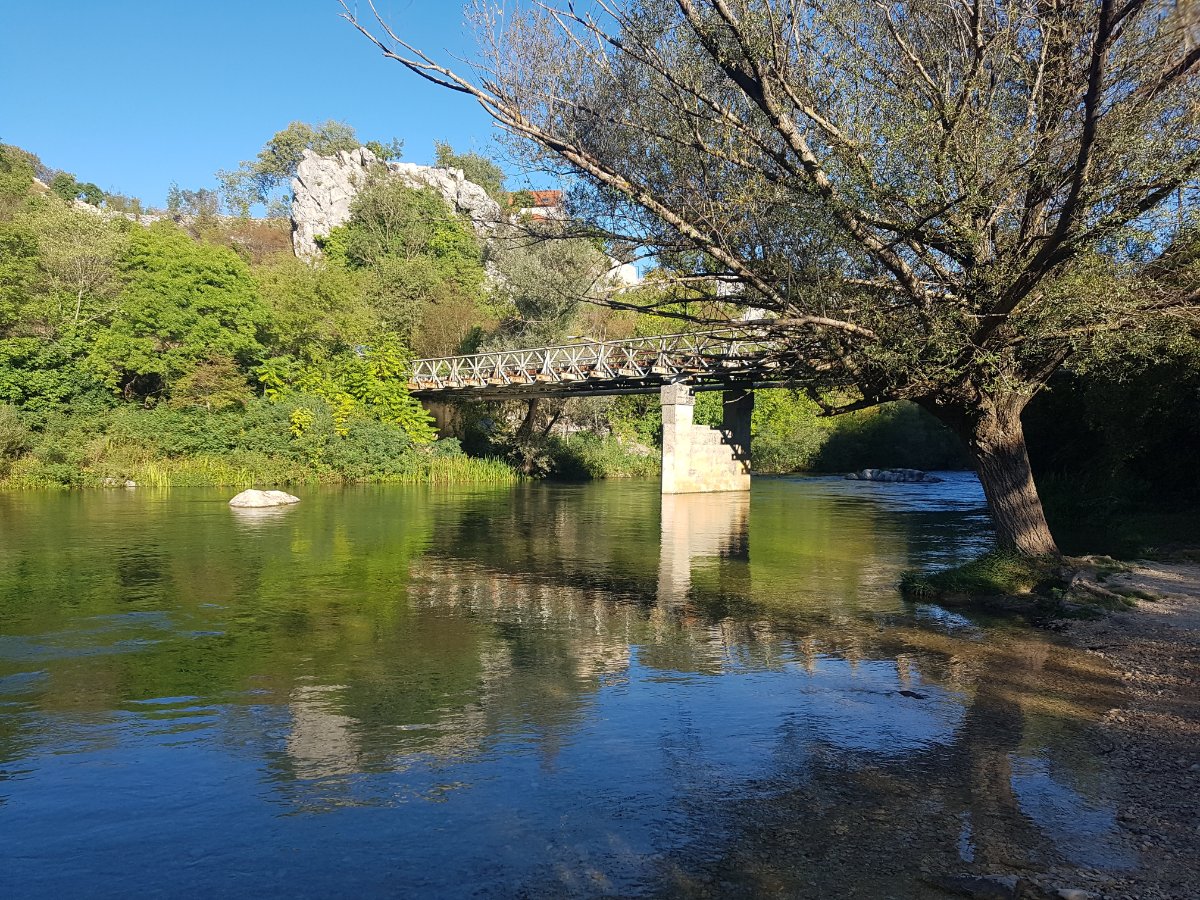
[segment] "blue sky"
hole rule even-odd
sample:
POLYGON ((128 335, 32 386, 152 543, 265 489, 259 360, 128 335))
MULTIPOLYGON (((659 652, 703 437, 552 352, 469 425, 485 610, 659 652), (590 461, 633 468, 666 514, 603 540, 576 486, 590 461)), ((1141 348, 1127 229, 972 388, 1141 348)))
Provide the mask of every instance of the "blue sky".
MULTIPOLYGON (((4 0, 4 25, 0 35, 0 138, 37 153, 48 166, 69 170, 83 180, 160 206, 172 181, 186 188, 216 185, 215 172, 252 157, 272 134, 294 120, 317 122, 332 118, 353 124, 362 139, 404 138, 406 161, 432 163, 434 139, 449 140, 457 149, 487 151, 495 130, 472 100, 427 84, 388 60, 340 18, 337 0, 4 0)), ((460 0, 375 0, 397 32, 430 51, 470 57, 472 42, 464 27, 460 0)))

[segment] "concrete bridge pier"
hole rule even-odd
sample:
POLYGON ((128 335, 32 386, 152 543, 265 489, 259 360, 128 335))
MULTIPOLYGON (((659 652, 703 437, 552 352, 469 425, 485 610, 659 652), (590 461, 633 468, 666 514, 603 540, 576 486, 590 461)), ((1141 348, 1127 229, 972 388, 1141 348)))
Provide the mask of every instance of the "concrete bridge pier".
POLYGON ((723 421, 719 430, 694 424, 694 393, 686 384, 674 383, 661 387, 663 427, 662 474, 662 494, 674 494, 731 491, 746 491, 750 490, 752 392, 733 388, 723 392, 723 421))

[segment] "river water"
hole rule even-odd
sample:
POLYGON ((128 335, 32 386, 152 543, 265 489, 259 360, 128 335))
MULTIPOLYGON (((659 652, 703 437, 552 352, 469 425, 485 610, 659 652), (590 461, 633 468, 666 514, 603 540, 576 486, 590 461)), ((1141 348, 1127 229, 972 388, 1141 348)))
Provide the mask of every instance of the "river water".
POLYGON ((989 537, 981 492, 973 477, 950 473, 944 485, 878 485, 827 478, 756 479, 752 494, 660 498, 656 482, 461 490, 385 487, 305 490, 299 506, 264 512, 230 510, 225 491, 24 493, 0 496, 0 896, 224 895, 497 897, 678 895, 921 896, 929 873, 1065 865, 1128 866, 1115 828, 1102 757, 1091 751, 1088 726, 1116 701, 1113 675, 1036 631, 901 600, 894 586, 902 569, 955 563, 981 551, 989 537))

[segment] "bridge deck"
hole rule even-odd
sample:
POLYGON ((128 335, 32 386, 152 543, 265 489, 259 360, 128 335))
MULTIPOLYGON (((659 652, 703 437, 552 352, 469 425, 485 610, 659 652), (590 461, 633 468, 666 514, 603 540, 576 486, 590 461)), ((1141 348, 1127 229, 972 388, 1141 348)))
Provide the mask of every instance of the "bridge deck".
POLYGON ((590 341, 532 349, 495 351, 471 355, 416 360, 409 382, 410 393, 425 399, 502 399, 523 396, 563 397, 581 395, 607 395, 657 392, 664 383, 684 381, 697 391, 786 381, 774 357, 772 344, 756 328, 746 326, 612 341, 590 341))

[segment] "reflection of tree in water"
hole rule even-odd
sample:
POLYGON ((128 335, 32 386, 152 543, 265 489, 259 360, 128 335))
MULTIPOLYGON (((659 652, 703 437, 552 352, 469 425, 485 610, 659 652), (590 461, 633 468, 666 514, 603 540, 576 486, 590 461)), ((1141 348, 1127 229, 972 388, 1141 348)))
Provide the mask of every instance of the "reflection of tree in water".
MULTIPOLYGON (((719 860, 680 857, 665 865, 661 892, 667 896, 709 897, 718 883, 720 896, 853 896, 928 897, 935 876, 965 872, 1042 872, 1070 857, 1043 823, 1030 818, 1015 790, 1013 761, 1032 751, 1053 759, 1063 778, 1086 784, 1103 764, 1088 754, 1080 730, 1118 699, 1119 686, 1111 673, 1099 672, 1083 654, 1020 635, 980 643, 935 636, 933 643, 956 664, 945 672, 964 693, 965 716, 950 740, 904 756, 848 752, 804 734, 787 733, 777 746, 778 765, 769 803, 761 798, 725 811, 735 833, 719 860)), ((903 632, 877 648, 885 654, 914 637, 912 647, 931 649, 929 639, 903 632)), ((896 703, 922 702, 898 697, 896 703)))
MULTIPOLYGON (((779 816, 766 819, 794 848, 779 859, 823 853, 861 871, 865 853, 881 873, 922 858, 943 859, 969 823, 978 865, 1007 865, 1016 847, 1035 846, 1038 838, 1013 792, 1012 758, 1032 742, 1070 773, 1087 767, 1060 747, 1092 710, 1093 677, 1072 656, 1030 638, 997 637, 966 625, 918 624, 891 586, 910 556, 910 525, 867 504, 848 505, 768 485, 754 493, 752 516, 743 496, 687 498, 663 507, 654 486, 536 489, 447 497, 401 492, 316 496, 289 515, 251 530, 232 527, 225 511, 174 519, 169 503, 138 506, 139 518, 113 522, 110 506, 129 498, 90 500, 71 515, 47 515, 21 523, 23 543, 0 548, 0 603, 8 636, 99 649, 142 638, 137 652, 62 655, 37 662, 47 673, 31 695, 41 712, 101 716, 150 698, 193 697, 223 709, 220 732, 229 750, 264 758, 282 801, 306 808, 360 802, 365 774, 395 773, 429 759, 436 765, 479 756, 508 740, 532 741, 549 761, 590 716, 606 687, 664 674, 821 673, 835 665, 894 671, 893 685, 963 705, 964 715, 947 742, 888 756, 842 749, 816 724, 804 731, 788 725, 760 737, 775 748, 779 816), (112 547, 134 547, 148 532, 146 590, 130 592, 139 577, 112 547), (57 542, 78 548, 65 559, 46 550, 57 542), (897 852, 897 839, 911 842, 914 853, 897 852), (166 613, 159 588, 172 595, 166 613)), ((0 752, 12 759, 31 753, 40 736, 22 716, 0 715, 0 752)), ((740 859, 747 879, 788 877, 740 859)), ((743 829, 743 840, 769 842, 773 836, 743 829)), ((748 822, 767 813, 761 802, 745 815, 748 822)), ((0 661, 0 678, 23 669, 0 661)), ((926 702, 894 696, 897 705, 926 702)))

